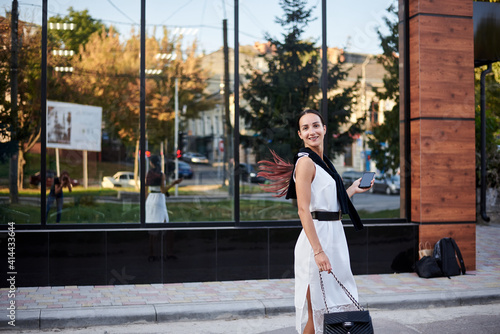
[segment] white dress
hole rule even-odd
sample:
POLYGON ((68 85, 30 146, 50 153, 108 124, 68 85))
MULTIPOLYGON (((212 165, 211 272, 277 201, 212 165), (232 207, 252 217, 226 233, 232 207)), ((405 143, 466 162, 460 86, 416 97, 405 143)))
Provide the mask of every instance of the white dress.
MULTIPOLYGON (((306 293, 309 286, 314 320, 315 334, 323 333, 323 315, 326 311, 325 304, 320 284, 318 267, 314 258, 314 253, 304 230, 302 230, 295 246, 295 292, 296 328, 298 332, 302 333, 308 317, 306 293)), ((332 266, 332 270, 356 300, 358 300, 357 286, 351 271, 349 253, 344 231, 341 221, 323 221, 313 220, 317 234, 323 250, 328 257, 332 266)), ((336 193, 336 184, 333 178, 321 167, 315 164, 316 168, 315 176, 311 186, 311 194, 310 211, 340 211, 336 193)), ((340 286, 331 275, 323 271, 322 275, 328 309, 328 313, 350 310, 357 310, 340 286)))
POLYGON ((149 186, 151 192, 148 195, 146 202, 146 223, 158 223, 169 222, 169 218, 167 209, 166 204, 166 200, 165 196, 161 191, 161 186, 149 186))

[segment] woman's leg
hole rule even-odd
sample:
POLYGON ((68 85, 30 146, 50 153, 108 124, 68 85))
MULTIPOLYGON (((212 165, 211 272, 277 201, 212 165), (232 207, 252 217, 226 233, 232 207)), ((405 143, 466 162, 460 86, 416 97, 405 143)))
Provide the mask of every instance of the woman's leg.
POLYGON ((56 198, 56 206, 57 210, 56 223, 59 223, 61 221, 61 217, 63 206, 63 197, 61 196, 56 198))
POLYGON ((54 197, 49 195, 47 199, 46 214, 46 221, 48 221, 48 215, 50 211, 52 205, 55 199, 54 197))
POLYGON ((315 332, 313 318, 313 313, 310 295, 310 291, 308 286, 306 297, 307 301, 308 315, 308 319, 306 325, 304 329, 304 334, 314 334, 315 332))

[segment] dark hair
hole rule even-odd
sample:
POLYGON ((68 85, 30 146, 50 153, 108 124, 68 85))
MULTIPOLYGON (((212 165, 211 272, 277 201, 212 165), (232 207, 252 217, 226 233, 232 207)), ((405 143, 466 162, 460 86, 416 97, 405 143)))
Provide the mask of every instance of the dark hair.
POLYGON ((320 118, 322 125, 325 125, 324 119, 319 111, 311 109, 306 109, 299 113, 299 116, 297 120, 297 130, 301 131, 300 130, 300 120, 304 115, 309 114, 314 114, 318 116, 320 118))
MULTIPOLYGON (((260 186, 267 192, 274 192, 274 197, 281 197, 287 194, 291 177, 295 166, 291 163, 286 161, 273 151, 274 150, 269 149, 273 159, 263 160, 258 162, 261 171, 257 175, 263 177, 270 181, 270 183, 266 183, 260 186)), ((319 111, 311 109, 305 109, 299 113, 297 121, 297 128, 300 132, 300 127, 299 122, 302 117, 307 114, 315 114, 320 118, 322 125, 325 125, 324 119, 319 111)))
POLYGON ((155 172, 160 172, 161 170, 161 160, 159 156, 157 155, 153 155, 149 157, 151 164, 155 167, 153 168, 155 172))

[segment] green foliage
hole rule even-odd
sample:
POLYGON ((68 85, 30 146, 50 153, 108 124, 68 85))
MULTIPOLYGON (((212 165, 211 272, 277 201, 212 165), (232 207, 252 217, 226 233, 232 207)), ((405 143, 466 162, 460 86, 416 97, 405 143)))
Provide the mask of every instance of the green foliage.
MULTIPOLYGON (((485 77, 485 94, 486 138, 486 179, 488 187, 500 188, 500 151, 497 146, 500 145, 500 63, 497 62, 492 65, 492 74, 485 77)), ((481 125, 480 108, 480 79, 481 73, 486 69, 486 65, 475 69, 475 79, 476 109, 475 113, 476 123, 476 185, 480 186, 481 153, 480 140, 481 133, 480 129, 481 125)))
MULTIPOLYGON (((346 147, 352 143, 355 136, 363 132, 363 125, 365 121, 365 117, 358 118, 356 122, 351 124, 351 114, 354 112, 352 103, 355 95, 355 91, 358 87, 358 81, 353 86, 346 88, 338 94, 333 95, 328 98, 328 119, 327 132, 330 135, 328 139, 329 145, 329 150, 328 154, 332 159, 344 152, 346 147)), ((347 72, 343 71, 341 65, 337 64, 329 68, 328 87, 336 87, 338 82, 347 77, 347 72)), ((318 106, 321 101, 318 101, 318 106)))
POLYGON ((390 110, 384 111, 384 123, 373 127, 372 134, 368 140, 368 146, 371 150, 371 158, 375 163, 378 170, 385 171, 396 170, 400 165, 400 153, 399 114, 400 110, 399 97, 399 50, 398 11, 396 6, 392 5, 387 9, 389 17, 383 17, 389 31, 389 35, 384 35, 378 30, 377 32, 380 40, 383 53, 378 59, 388 73, 383 77, 384 87, 384 91, 377 91, 377 97, 382 100, 390 99, 395 101, 395 106, 390 110))
POLYGON ((400 149, 399 142, 400 138, 399 127, 399 105, 395 105, 392 110, 384 112, 385 122, 377 126, 373 127, 371 136, 368 141, 368 145, 371 150, 371 158, 375 163, 377 168, 381 171, 387 171, 396 170, 400 165, 400 149))
POLYGON ((4 161, 15 153, 18 153, 18 174, 15 180, 11 180, 10 184, 18 187, 11 189, 12 193, 17 193, 17 188, 21 188, 23 183, 23 169, 25 162, 23 157, 24 153, 31 149, 40 136, 40 110, 41 98, 40 94, 41 60, 40 40, 42 35, 39 28, 18 20, 17 71, 13 72, 17 75, 17 117, 12 113, 11 94, 11 78, 12 50, 13 52, 10 16, 4 22, 5 26, 10 28, 0 33, 0 77, 0 137, 11 139, 10 143, 2 144, 1 157, 4 161))
POLYGON ((84 49, 91 35, 105 27, 100 20, 93 19, 88 13, 88 10, 76 11, 71 7, 69 7, 67 15, 63 16, 58 15, 50 17, 48 20, 49 23, 73 23, 76 27, 72 30, 58 30, 52 29, 48 30, 49 51, 51 47, 72 50, 76 53, 80 53, 80 48, 84 49))
MULTIPOLYGON (((74 202, 64 204, 61 223, 77 224, 88 223, 92 224, 129 223, 139 223, 140 217, 140 204, 129 204, 104 202, 96 203, 92 200, 90 195, 85 196, 73 195, 74 202)), ((193 202, 187 200, 183 202, 167 203, 167 205, 171 222, 211 222, 232 221, 233 217, 232 204, 231 200, 225 200, 193 202)), ((273 220, 278 218, 282 220, 298 220, 297 208, 289 202, 278 203, 271 200, 242 200, 240 202, 240 215, 243 220, 273 220)), ((39 224, 40 218, 40 206, 20 205, 14 205, 8 204, 0 207, 0 224, 5 224, 13 219, 20 224, 39 224)), ((374 212, 362 210, 358 212, 363 219, 376 218, 399 218, 399 209, 374 212)), ((49 214, 48 224, 55 224, 56 213, 53 209, 49 214)), ((68 197, 66 192, 64 197, 68 197)))
MULTIPOLYGON (((88 37, 85 47, 80 49, 79 55, 72 58, 70 64, 74 69, 73 74, 51 72, 49 84, 49 99, 99 106, 103 107, 103 120, 106 132, 111 138, 120 140, 129 148, 133 147, 139 138, 140 80, 139 76, 140 58, 140 35, 133 30, 129 39, 122 42, 119 33, 112 28, 97 30, 88 37)), ((147 75, 144 89, 147 97, 146 114, 146 122, 148 141, 151 149, 166 139, 173 143, 174 135, 174 117, 175 79, 179 78, 179 105, 187 107, 186 119, 196 117, 199 110, 205 110, 211 106, 204 91, 207 85, 208 74, 201 68, 201 59, 196 54, 197 44, 193 43, 187 50, 180 49, 183 44, 182 37, 171 39, 165 27, 161 41, 152 36, 146 38, 146 68, 162 70, 158 75, 147 75), (176 55, 167 59, 156 56, 160 54, 176 55)))
MULTIPOLYGON (((17 74, 18 106, 17 135, 14 139, 18 141, 21 148, 25 145, 29 145, 33 139, 37 137, 40 128, 38 121, 40 118, 39 112, 40 104, 40 50, 39 41, 41 37, 39 30, 30 25, 26 25, 22 22, 18 23, 18 65, 17 74)), ((0 135, 9 139, 13 123, 11 112, 10 90, 11 88, 11 57, 12 51, 10 28, 8 32, 0 34, 0 44, 4 46, 0 50, 0 103, 3 107, 0 110, 0 135)), ((9 17, 5 24, 11 25, 9 17)))
MULTIPOLYGON (((314 42, 306 41, 301 38, 305 27, 312 21, 311 14, 312 9, 306 9, 307 1, 293 0, 282 0, 280 4, 285 14, 282 18, 276 18, 276 22, 280 24, 287 31, 283 36, 283 40, 279 40, 266 34, 266 39, 271 46, 272 52, 262 56, 266 61, 268 70, 264 73, 247 65, 249 72, 246 77, 248 83, 243 87, 243 97, 248 103, 248 108, 241 108, 241 114, 249 127, 257 134, 253 137, 242 140, 243 145, 253 147, 259 158, 268 154, 268 148, 272 149, 282 156, 287 157, 302 144, 297 134, 297 119, 300 112, 306 108, 319 109, 320 101, 320 75, 321 71, 319 50, 315 47, 314 42)), ((352 134, 359 133, 361 121, 340 134, 340 129, 344 129, 349 122, 353 92, 353 88, 349 88, 329 98, 328 105, 329 121, 327 125, 328 133, 335 135, 328 139, 331 148, 330 152, 324 152, 330 155, 340 154, 345 145, 352 142, 352 134)), ((330 65, 328 76, 329 89, 335 89, 339 81, 343 79, 347 74, 340 65, 330 65)))

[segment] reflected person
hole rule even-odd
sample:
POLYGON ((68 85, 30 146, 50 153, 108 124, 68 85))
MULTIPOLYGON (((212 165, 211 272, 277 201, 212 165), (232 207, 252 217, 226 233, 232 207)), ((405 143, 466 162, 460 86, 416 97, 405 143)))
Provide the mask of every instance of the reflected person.
POLYGON ((62 213, 64 197, 63 192, 63 188, 66 187, 70 193, 72 191, 72 187, 70 178, 68 173, 65 170, 60 177, 55 177, 52 185, 47 199, 46 214, 46 222, 52 205, 56 200, 56 213, 57 211, 56 219, 56 223, 60 223, 62 213))
POLYGON ((166 179, 165 174, 161 172, 161 161, 160 157, 155 155, 149 158, 150 168, 146 177, 146 192, 147 196, 146 203, 146 223, 160 223, 169 222, 169 218, 166 205, 165 195, 168 195, 168 190, 172 187, 182 182, 182 178, 177 179, 168 185, 166 185, 166 179))
MULTIPOLYGON (((166 186, 166 178, 165 174, 161 172, 161 160, 159 156, 154 155, 149 158, 150 169, 147 174, 146 179, 146 192, 147 196, 146 203, 146 223, 162 223, 169 222, 169 217, 166 204, 166 194, 168 197, 168 190, 177 184, 181 183, 183 179, 181 178, 175 180, 166 186)), ((149 256, 148 260, 151 262, 159 258, 154 254, 156 253, 154 247, 160 233, 160 231, 149 231, 149 256)), ((167 240, 168 244, 167 247, 173 247, 172 240, 167 240)))

